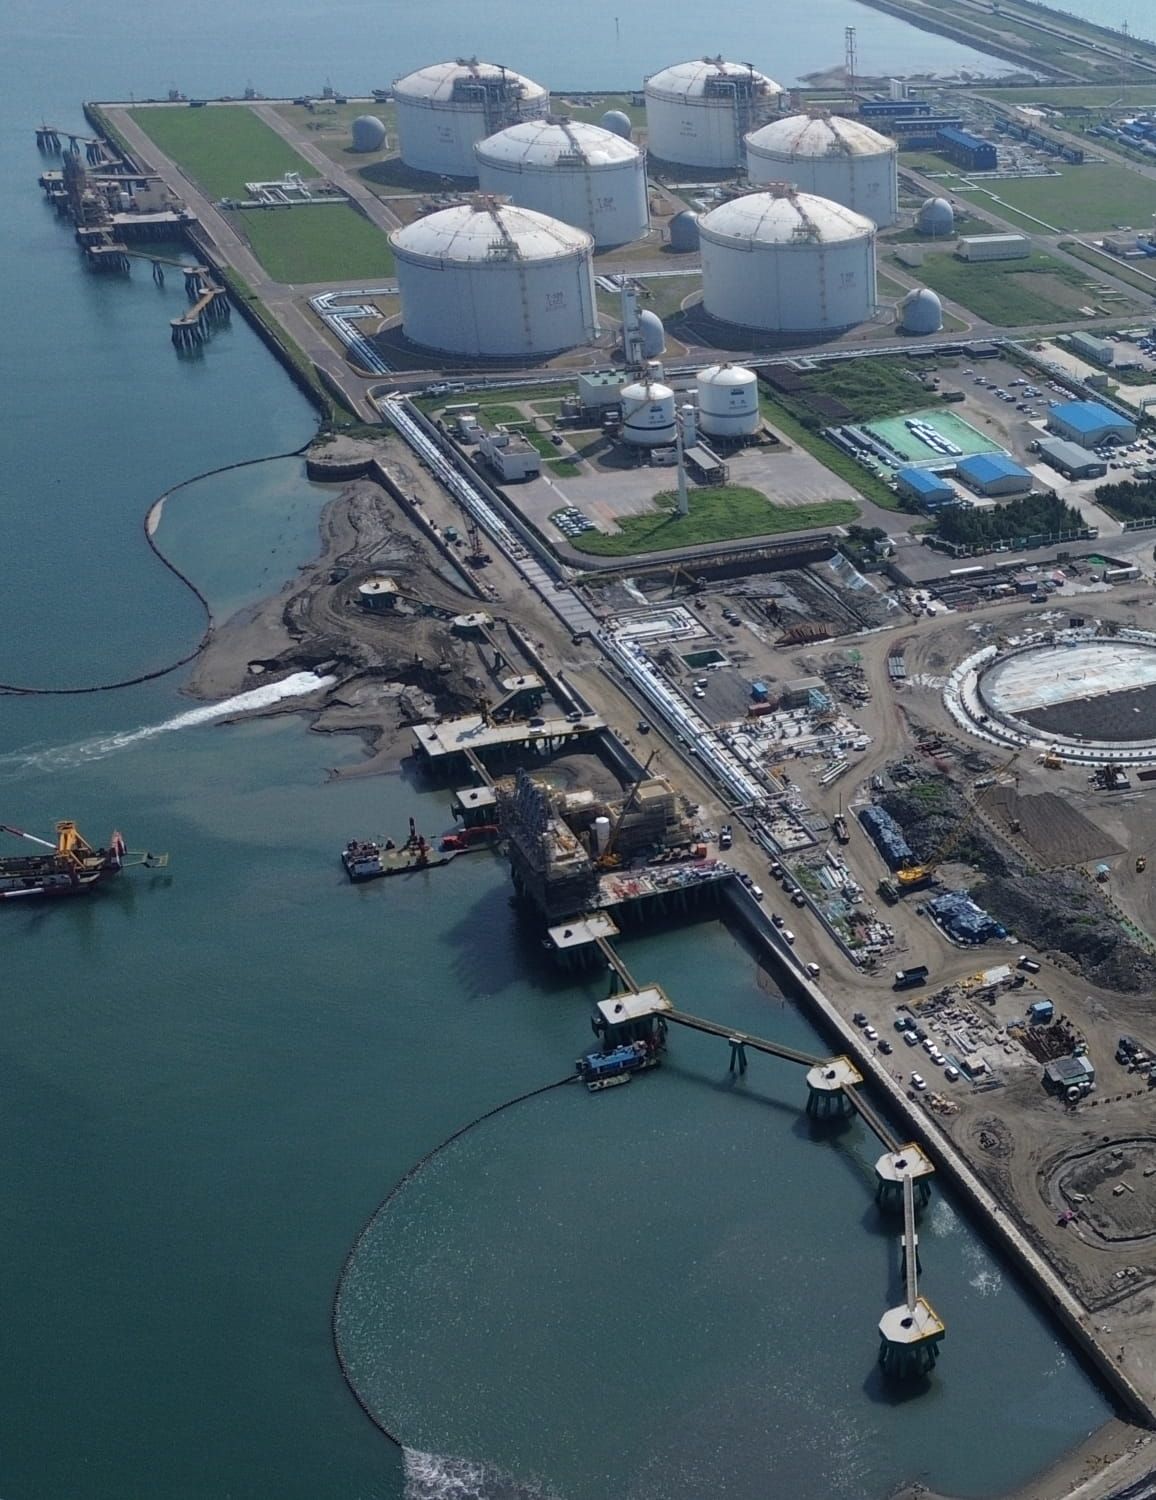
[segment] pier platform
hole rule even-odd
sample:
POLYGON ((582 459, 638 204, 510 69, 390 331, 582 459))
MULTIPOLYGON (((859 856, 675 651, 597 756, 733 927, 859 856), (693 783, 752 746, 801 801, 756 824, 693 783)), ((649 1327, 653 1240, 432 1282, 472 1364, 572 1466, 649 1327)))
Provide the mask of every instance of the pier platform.
POLYGON ((605 722, 598 714, 586 714, 576 721, 563 717, 542 718, 540 723, 494 723, 479 713, 415 725, 412 732, 414 753, 432 766, 449 770, 469 751, 480 757, 490 754, 521 752, 535 748, 544 753, 552 753, 570 744, 577 743, 606 728, 605 722))

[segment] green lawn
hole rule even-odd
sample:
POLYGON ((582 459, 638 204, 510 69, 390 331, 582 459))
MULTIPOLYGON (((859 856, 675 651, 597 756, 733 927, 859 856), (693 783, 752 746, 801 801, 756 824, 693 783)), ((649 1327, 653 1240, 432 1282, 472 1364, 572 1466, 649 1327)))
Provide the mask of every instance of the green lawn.
POLYGON ((919 272, 923 282, 976 314, 980 318, 998 327, 1019 327, 1031 324, 1078 320, 1080 306, 1094 305, 1101 289, 1088 285, 1080 272, 1040 253, 1023 260, 969 264, 948 253, 926 254, 919 272))
POLYGON ((384 234, 347 203, 326 204, 237 211, 227 215, 231 223, 246 237, 256 256, 274 281, 293 284, 364 280, 374 282, 393 273, 393 256, 384 234))
POLYGON ((308 178, 317 178, 316 170, 245 105, 190 108, 186 106, 141 108, 130 111, 131 117, 167 156, 171 157, 201 188, 214 197, 243 197, 246 181, 274 180, 293 170, 308 178))
POLYGON ((1090 248, 1078 242, 1064 241, 1059 246, 1068 254, 1086 263, 1090 266, 1152 296, 1156 296, 1156 274, 1144 272, 1143 267, 1154 264, 1147 258, 1137 264, 1124 261, 1090 248))
POLYGON ((1156 208, 1156 181, 1122 166, 1105 163, 1062 167, 1059 176, 1002 180, 972 191, 993 199, 996 212, 1002 203, 1019 209, 1061 229, 1076 231, 1107 229, 1118 223, 1150 228, 1156 208))
POLYGON ((654 497, 658 511, 619 518, 620 532, 610 535, 594 531, 583 532, 570 544, 582 552, 604 556, 625 556, 739 538, 798 531, 854 522, 860 510, 850 501, 832 501, 797 507, 774 506, 760 491, 741 485, 690 490, 690 513, 684 517, 677 515, 675 493, 666 491, 654 497))
MULTIPOLYGON (((985 96, 1004 104, 1020 103, 1045 105, 1061 109, 1107 109, 1121 100, 1121 89, 1117 82, 1106 86, 1043 87, 995 89, 986 92, 985 96)), ((1156 104, 1156 85, 1133 84, 1129 83, 1126 90, 1126 105, 1129 109, 1156 104)))

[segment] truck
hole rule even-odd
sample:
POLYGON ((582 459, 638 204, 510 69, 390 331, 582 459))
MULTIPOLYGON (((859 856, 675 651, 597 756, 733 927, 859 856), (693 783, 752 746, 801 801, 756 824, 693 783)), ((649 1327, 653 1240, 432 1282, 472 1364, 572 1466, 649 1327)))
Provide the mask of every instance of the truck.
POLYGON ((833 821, 833 830, 838 843, 845 846, 849 841, 849 835, 847 822, 844 816, 840 812, 833 821))
POLYGON ((894 990, 902 990, 921 986, 926 983, 929 973, 928 967, 921 965, 896 971, 893 987, 894 990))

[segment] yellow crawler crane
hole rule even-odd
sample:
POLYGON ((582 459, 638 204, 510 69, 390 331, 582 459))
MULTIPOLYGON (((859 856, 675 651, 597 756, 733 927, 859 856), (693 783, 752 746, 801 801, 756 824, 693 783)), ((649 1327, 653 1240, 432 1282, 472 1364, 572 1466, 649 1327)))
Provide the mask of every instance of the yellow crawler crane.
MULTIPOLYGON (((938 866, 946 861, 965 836, 982 809, 979 796, 968 811, 941 842, 926 862, 904 866, 896 871, 895 879, 902 894, 921 888, 930 883, 938 866)), ((997 785, 999 778, 1015 764, 1021 752, 1017 749, 993 772, 992 785, 997 785)), ((985 787, 983 791, 989 791, 991 787, 985 787)))

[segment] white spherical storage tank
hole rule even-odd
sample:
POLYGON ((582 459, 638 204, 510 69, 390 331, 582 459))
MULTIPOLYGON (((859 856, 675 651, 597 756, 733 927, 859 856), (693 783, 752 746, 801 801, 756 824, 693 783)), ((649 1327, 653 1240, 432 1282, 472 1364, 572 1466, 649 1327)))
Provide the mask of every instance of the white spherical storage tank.
POLYGON ((540 85, 506 67, 472 59, 430 65, 394 81, 393 88, 400 154, 404 163, 413 169, 440 175, 473 177, 477 172, 473 151, 476 142, 518 121, 544 117, 549 111, 549 92, 540 85))
POLYGON ((537 212, 482 197, 436 212, 396 231, 389 237, 395 260, 405 336, 418 345, 463 356, 504 358, 556 352, 592 341, 598 330, 592 257, 593 245, 590 234, 537 212))
POLYGON ((752 435, 758 431, 761 420, 758 393, 758 380, 754 371, 738 365, 725 364, 708 367, 700 371, 696 379, 699 426, 705 434, 720 437, 736 438, 752 435))
POLYGON ((650 155, 677 164, 718 169, 736 168, 743 163, 743 137, 766 122, 777 110, 782 91, 779 85, 749 65, 727 62, 720 57, 672 65, 647 79, 644 89, 650 155))
POLYGON ((622 417, 622 438, 626 443, 637 446, 659 446, 673 444, 676 439, 675 395, 672 389, 661 382, 639 382, 624 387, 620 393, 622 417))
POLYGON ((871 221, 838 204, 780 185, 773 191, 748 193, 721 205, 699 219, 704 310, 715 319, 757 330, 783 333, 840 331, 865 321, 876 309, 875 226, 871 221))
POLYGON ((748 177, 753 185, 787 181, 800 189, 831 200, 868 217, 880 228, 896 223, 899 213, 896 143, 861 122, 825 114, 790 116, 773 122, 746 136, 748 177))
POLYGON ((637 147, 608 130, 586 123, 554 118, 518 123, 480 142, 474 148, 481 191, 505 196, 520 206, 533 209, 588 231, 598 247, 626 244, 643 236, 649 230, 649 204, 644 155, 637 147))

